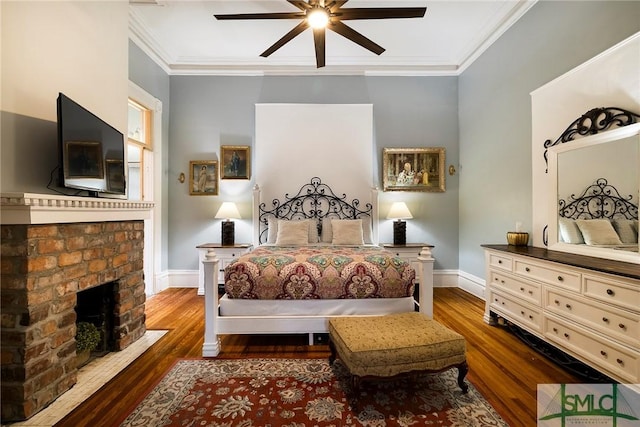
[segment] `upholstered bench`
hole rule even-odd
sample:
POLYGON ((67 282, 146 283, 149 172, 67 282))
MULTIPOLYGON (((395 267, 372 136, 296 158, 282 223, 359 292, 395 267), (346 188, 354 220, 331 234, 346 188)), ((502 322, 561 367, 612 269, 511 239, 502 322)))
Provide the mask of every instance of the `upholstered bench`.
POLYGON ((458 384, 465 394, 469 388, 463 380, 469 370, 466 361, 466 343, 463 336, 418 312, 408 312, 399 314, 365 317, 337 317, 329 319, 329 344, 331 349, 330 364, 339 357, 352 375, 354 389, 358 389, 361 378, 374 377, 392 377, 417 371, 433 373, 441 372, 454 367, 458 368, 458 384))

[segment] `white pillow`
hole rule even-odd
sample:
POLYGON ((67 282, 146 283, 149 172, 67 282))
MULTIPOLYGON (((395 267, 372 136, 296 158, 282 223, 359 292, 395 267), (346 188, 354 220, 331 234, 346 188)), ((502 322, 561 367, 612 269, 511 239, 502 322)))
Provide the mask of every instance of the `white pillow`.
POLYGON ((560 218, 559 221, 560 234, 563 242, 574 244, 585 244, 584 240, 580 230, 574 220, 567 218, 560 218))
POLYGON ((278 227, 277 236, 275 244, 281 246, 285 246, 294 245, 299 246, 308 244, 309 234, 309 220, 292 221, 284 220, 278 220, 278 227))
MULTIPOLYGON (((280 220, 274 217, 268 217, 268 232, 267 243, 271 244, 275 244, 277 239, 278 231, 278 223, 281 221, 288 221, 286 220, 280 220)), ((308 234, 308 243, 318 243, 319 240, 317 224, 316 220, 303 220, 308 221, 309 225, 308 234)))
POLYGON ((360 219, 354 220, 340 220, 335 219, 331 220, 332 234, 332 245, 364 245, 362 221, 360 219))
POLYGON ((605 219, 596 219, 592 220, 576 220, 576 223, 580 230, 587 245, 620 245, 622 244, 610 221, 605 219))
MULTIPOLYGON (((333 239, 333 233, 331 223, 332 220, 338 220, 334 219, 325 217, 322 221, 322 230, 320 238, 320 241, 326 243, 332 243, 333 239)), ((372 231, 372 226, 371 217, 366 216, 355 221, 361 221, 362 225, 363 233, 363 238, 364 244, 373 244, 372 231)), ((355 220, 341 220, 344 221, 353 221, 355 220)))
POLYGON ((614 219, 612 222, 613 226, 619 237, 622 243, 638 243, 637 221, 629 219, 614 219))

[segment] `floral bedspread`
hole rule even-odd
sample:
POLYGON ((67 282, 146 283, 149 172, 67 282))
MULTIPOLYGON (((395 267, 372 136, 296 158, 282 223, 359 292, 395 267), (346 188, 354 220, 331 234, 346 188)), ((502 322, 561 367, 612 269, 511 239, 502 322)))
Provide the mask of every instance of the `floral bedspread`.
POLYGON ((295 300, 318 299, 393 298, 412 296, 414 291, 415 271, 408 262, 397 257, 392 253, 380 247, 370 246, 351 247, 337 246, 284 247, 272 246, 263 246, 241 256, 225 268, 225 290, 229 298, 258 299, 290 299, 295 300))

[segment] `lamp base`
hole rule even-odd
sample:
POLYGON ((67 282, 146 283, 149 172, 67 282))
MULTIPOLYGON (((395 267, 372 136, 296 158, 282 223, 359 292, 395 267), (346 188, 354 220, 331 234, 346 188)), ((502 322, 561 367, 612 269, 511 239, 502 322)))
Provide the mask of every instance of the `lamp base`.
POLYGON ((401 220, 393 221, 393 245, 406 245, 406 222, 401 220))
POLYGON ((233 246, 235 238, 234 234, 234 227, 235 223, 232 221, 223 221, 221 224, 221 229, 222 233, 221 240, 221 244, 224 246, 233 246))

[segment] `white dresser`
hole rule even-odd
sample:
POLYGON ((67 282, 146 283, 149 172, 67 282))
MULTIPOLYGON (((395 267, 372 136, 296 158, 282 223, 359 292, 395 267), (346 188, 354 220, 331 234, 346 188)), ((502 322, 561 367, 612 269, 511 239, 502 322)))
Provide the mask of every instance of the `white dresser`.
POLYGON ((571 254, 532 247, 520 247, 504 245, 482 245, 485 249, 486 281, 486 301, 484 321, 491 324, 500 316, 606 375, 623 383, 640 383, 640 265, 571 254))

